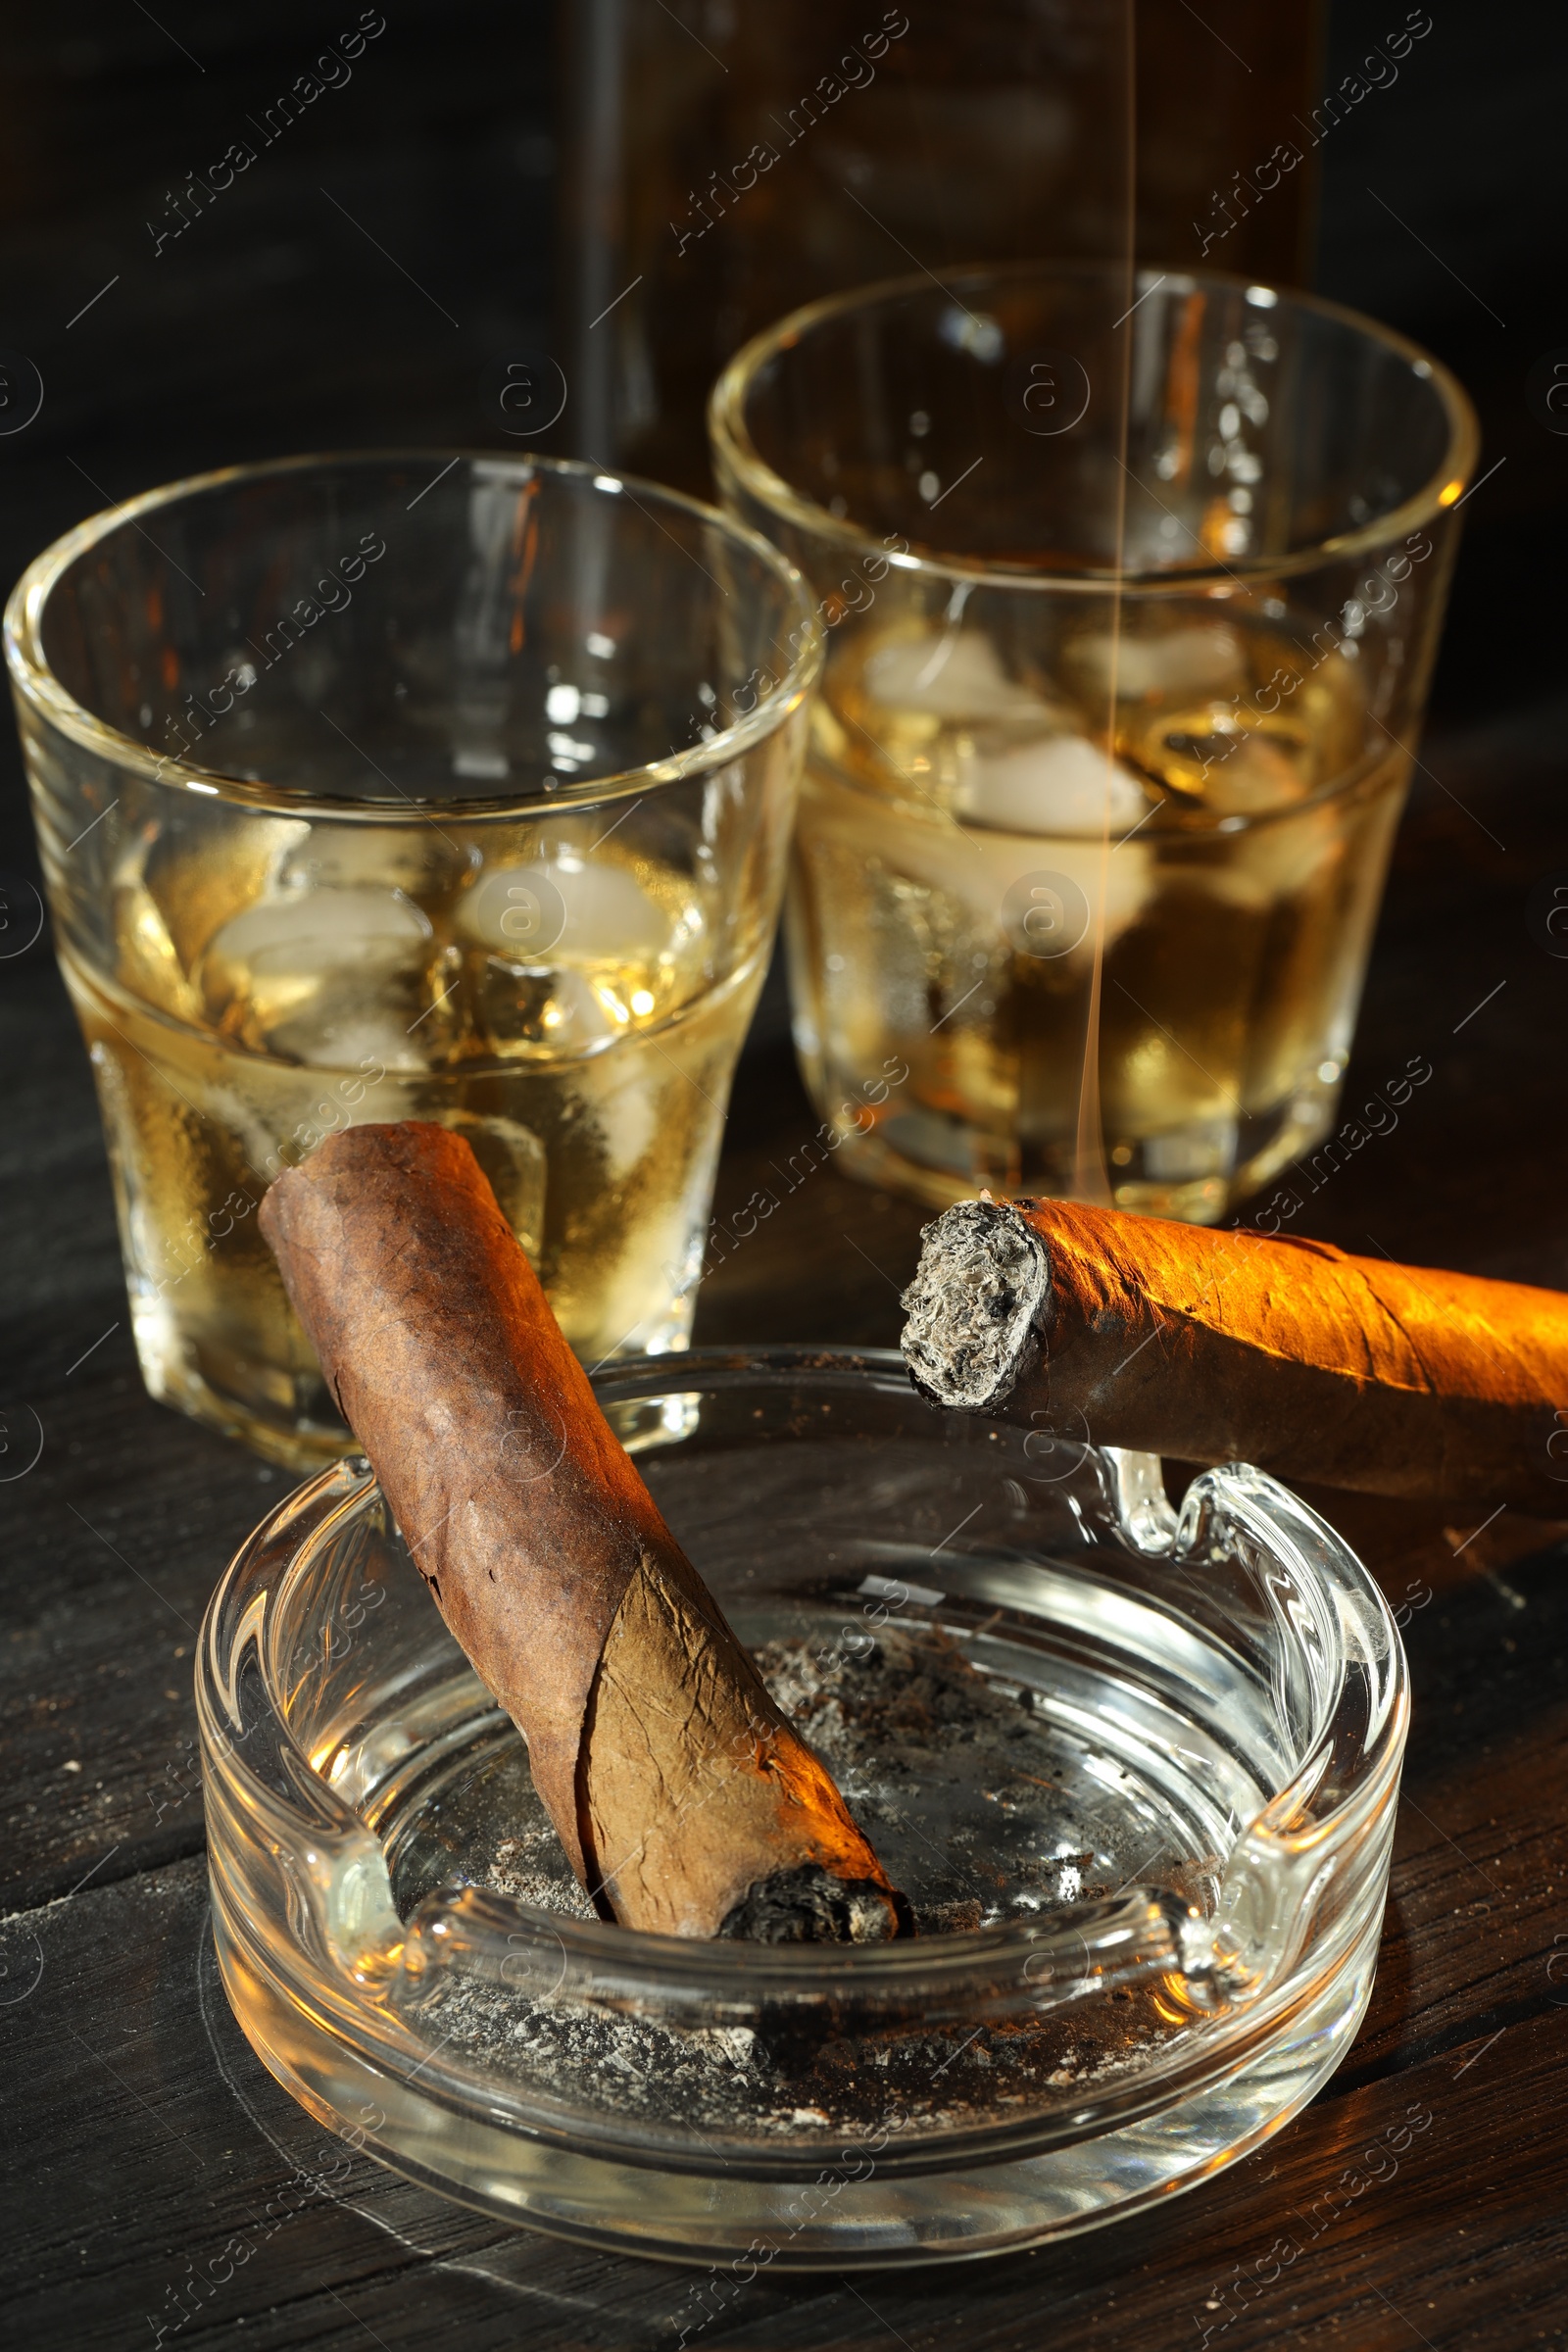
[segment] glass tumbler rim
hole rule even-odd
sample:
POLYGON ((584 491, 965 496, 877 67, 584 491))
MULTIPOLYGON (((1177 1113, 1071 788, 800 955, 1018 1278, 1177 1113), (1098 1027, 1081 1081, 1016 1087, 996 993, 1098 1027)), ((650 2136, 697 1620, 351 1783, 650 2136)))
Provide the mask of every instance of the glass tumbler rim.
POLYGON ((16 693, 32 710, 88 753, 154 785, 185 790, 269 814, 375 825, 425 820, 435 807, 464 821, 531 815, 650 794, 727 763, 774 734, 816 684, 826 639, 807 583, 786 555, 743 519, 668 486, 595 462, 482 449, 399 445, 391 447, 311 452, 215 468, 168 481, 83 518, 40 552, 21 574, 4 609, 5 660, 16 693), (440 802, 350 799, 244 779, 158 753, 101 719, 64 687, 43 650, 43 628, 48 600, 69 567, 112 533, 200 494, 290 475, 445 462, 445 472, 462 462, 525 478, 539 472, 585 481, 607 497, 629 493, 635 505, 650 499, 717 528, 778 581, 797 608, 783 674, 760 697, 754 710, 686 753, 545 790, 440 802))
POLYGON ((1412 371, 1431 383, 1446 413, 1447 435, 1442 463, 1414 494, 1369 522, 1286 554, 1248 556, 1182 568, 1086 567, 1070 571, 923 549, 892 556, 871 532, 804 496, 763 460, 751 435, 745 410, 756 378, 769 361, 829 321, 921 294, 982 284, 1109 277, 1120 266, 1092 260, 1046 260, 964 264, 934 281, 928 272, 901 273, 830 294, 800 306, 755 335, 733 355, 712 385, 709 403, 710 437, 715 454, 760 505, 808 535, 935 579, 1030 593, 1182 595, 1299 574, 1333 562, 1352 562, 1442 515, 1460 501, 1480 454, 1480 428, 1472 401, 1452 371, 1419 343, 1356 309, 1301 289, 1270 287, 1249 276, 1217 270, 1156 270, 1141 264, 1135 270, 1136 305, 1159 283, 1180 291, 1241 291, 1269 297, 1260 310, 1293 307, 1334 321, 1407 361, 1412 371))

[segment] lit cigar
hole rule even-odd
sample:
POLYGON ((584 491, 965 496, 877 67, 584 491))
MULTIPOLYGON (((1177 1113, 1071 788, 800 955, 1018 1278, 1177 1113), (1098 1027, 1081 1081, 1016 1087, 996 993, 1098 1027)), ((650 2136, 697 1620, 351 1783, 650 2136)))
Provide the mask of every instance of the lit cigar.
POLYGON ((1568 1298, 1558 1293, 1349 1255, 1326 1244, 1201 1228, 1057 1201, 980 1201, 958 1204, 926 1228, 917 1275, 905 1297, 904 1353, 917 1387, 939 1402, 1083 1439, 1206 1464, 1243 1459, 1291 1480, 1469 1505, 1511 1503, 1553 1518, 1568 1510, 1568 1298))
POLYGON ((689 1936, 745 1936, 769 1941, 871 1941, 896 1935, 905 1910, 827 1773, 780 1712, 614 1437, 466 1143, 437 1126, 411 1122, 345 1130, 271 1186, 260 1210, 262 1227, 339 1406, 370 1459, 411 1553, 473 1669, 525 1736, 534 1785, 600 1914, 629 1927, 689 1936))

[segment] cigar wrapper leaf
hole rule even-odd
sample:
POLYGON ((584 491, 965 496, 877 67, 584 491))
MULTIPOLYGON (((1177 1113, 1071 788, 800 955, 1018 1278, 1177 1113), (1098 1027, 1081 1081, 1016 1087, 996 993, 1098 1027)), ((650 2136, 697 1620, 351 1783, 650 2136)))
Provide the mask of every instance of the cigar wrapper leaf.
POLYGON ((898 1933, 907 1914, 825 1770, 779 1710, 616 1440, 466 1142, 439 1126, 410 1122, 343 1130, 270 1187, 260 1221, 339 1408, 369 1458, 411 1554, 473 1669, 525 1737, 534 1786, 601 1916, 653 1933, 786 1940, 877 1940, 898 1933))
POLYGON ((904 1349, 915 1386, 937 1403, 1205 1465, 1241 1459, 1294 1481, 1475 1508, 1507 1502, 1553 1519, 1568 1509, 1568 1297, 1555 1292, 1351 1255, 1325 1243, 1190 1226, 1064 1201, 962 1202, 926 1227, 918 1271, 905 1298, 904 1349))

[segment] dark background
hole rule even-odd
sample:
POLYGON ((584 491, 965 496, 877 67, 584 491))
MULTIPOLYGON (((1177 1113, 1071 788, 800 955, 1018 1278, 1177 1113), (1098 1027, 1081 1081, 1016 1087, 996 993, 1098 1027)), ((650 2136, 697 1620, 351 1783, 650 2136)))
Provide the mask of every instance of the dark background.
MULTIPOLYGON (((37 422, 0 443, 0 573, 8 582, 43 544, 110 500, 207 466, 338 445, 507 443, 480 404, 479 377, 487 361, 552 340, 555 19, 545 0, 395 0, 345 87, 328 93, 156 260, 148 224, 168 222, 168 194, 211 162, 359 11, 278 0, 265 12, 174 0, 156 25, 131 0, 6 11, 0 130, 0 350, 30 356, 46 383, 37 422)), ((1433 709, 1443 722, 1546 697, 1564 631, 1563 529, 1568 445, 1531 419, 1524 385, 1532 362, 1568 339, 1568 174, 1562 166, 1568 18, 1553 0, 1435 0, 1432 32, 1413 47, 1393 89, 1375 91, 1323 141, 1316 285, 1419 338, 1456 369, 1481 408, 1485 467, 1508 462, 1468 509, 1467 537, 1433 709)), ((1343 0, 1331 10, 1326 80, 1331 85, 1405 16, 1397 0, 1343 0)), ((1 858, 13 866, 30 855, 14 748, 8 737, 1 858)))
MULTIPOLYGON (((205 1887, 190 1698, 192 1629, 234 1544, 282 1490, 281 1474, 144 1400, 136 1378, 91 1082, 46 945, 0 962, 0 1405, 38 1413, 46 1450, 24 1483, 0 1460, 0 2132, 8 2170, 0 2305, 20 2343, 148 2345, 170 2296, 287 2179, 304 2126, 198 1987, 205 1887)), ((0 581, 78 518, 150 484, 226 463, 341 444, 502 444, 479 405, 485 364, 551 338, 555 28, 547 8, 386 0, 387 28, 332 91, 158 260, 146 222, 360 13, 277 1, 265 12, 186 0, 10 10, 0 84, 0 352, 29 355, 46 385, 37 421, 0 443, 0 581)), ((1199 2341, 1221 2282, 1416 2098, 1435 2118, 1422 2151, 1268 2301, 1212 2338, 1230 2352, 1275 2343, 1504 2351, 1568 2340, 1565 2152, 1564 1906, 1565 1555, 1544 1529, 1511 1545, 1400 1518, 1353 1530, 1389 1590, 1406 1600, 1417 1709, 1375 2006, 1347 2068, 1291 2130, 1195 2199, 1067 2247, 963 2272, 750 2287, 702 2348, 902 2344, 915 2352, 1003 2352, 1052 2339, 1143 2352, 1199 2341)), ((1414 334, 1453 367, 1479 405, 1485 441, 1419 769, 1396 850, 1345 1102, 1420 1055, 1435 1069, 1400 1122, 1305 1200, 1294 1231, 1568 1289, 1567 968, 1530 935, 1531 890, 1568 868, 1565 532, 1568 450, 1527 404, 1528 371, 1568 342, 1563 134, 1568 21, 1562 7, 1431 0, 1432 32, 1323 144, 1317 285, 1414 334)), ((691 2308, 676 2275, 570 2251, 442 2206, 362 2162, 341 2205, 306 2213, 169 2341, 258 2345, 672 2346, 691 2308)), ((921 1216, 824 1168, 703 1290, 698 1336, 890 1342, 921 1216)), ((717 1206, 741 1202, 809 1124, 771 985, 738 1084, 717 1206)), ((1328 82, 1405 20, 1403 0, 1330 14, 1328 82)), ((0 870, 37 875, 10 729, 0 742, 0 870)))

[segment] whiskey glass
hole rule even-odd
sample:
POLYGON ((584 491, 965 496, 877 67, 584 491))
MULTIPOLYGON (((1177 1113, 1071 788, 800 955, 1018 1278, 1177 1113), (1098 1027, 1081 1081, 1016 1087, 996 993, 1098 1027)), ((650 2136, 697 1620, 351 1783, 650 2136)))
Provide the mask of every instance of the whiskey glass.
POLYGON ((787 921, 797 1052, 821 1116, 846 1129, 843 1166, 941 1208, 986 1185, 1211 1222, 1324 1136, 1335 1114, 1393 836, 1407 786, 1477 436, 1469 402, 1446 370, 1403 338, 1331 303, 1221 276, 1029 263, 894 280, 809 305, 747 344, 717 382, 710 410, 715 467, 724 501, 788 553, 813 586, 830 644, 803 790, 787 921), (904 1062, 911 1074, 854 1134, 844 1124, 868 1076, 904 1062))
POLYGON ((420 452, 290 461, 177 482, 84 522, 35 561, 11 598, 5 636, 61 964, 90 1051, 108 1141, 136 1345, 151 1394, 300 1469, 350 1446, 254 1214, 267 1185, 335 1129, 363 1121, 434 1120, 466 1137, 584 1361, 686 1345, 728 1089, 771 945, 820 637, 798 578, 771 545, 710 508, 585 465, 420 452))

